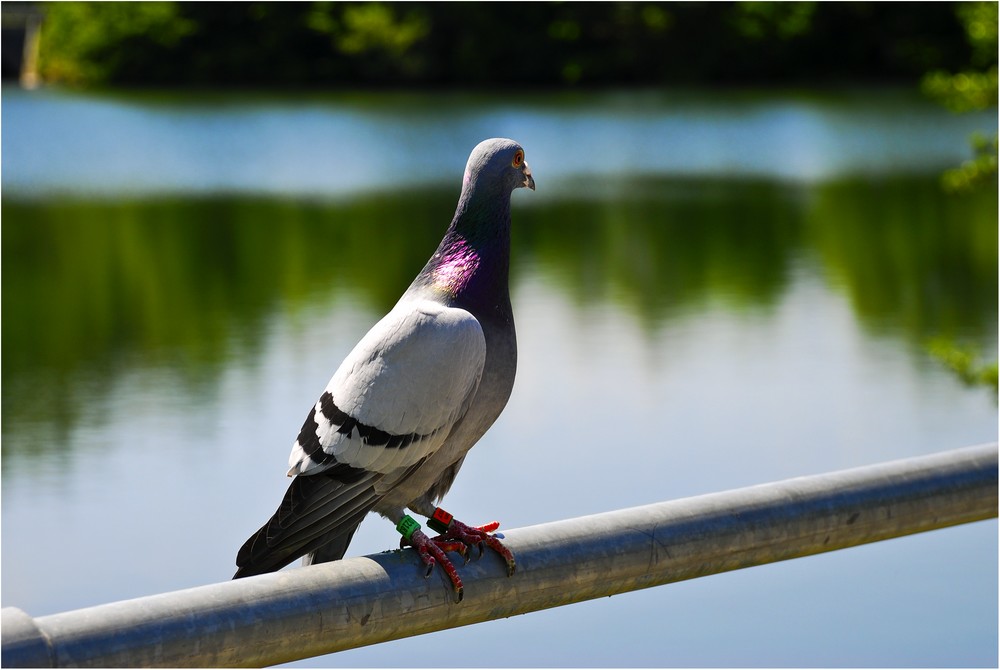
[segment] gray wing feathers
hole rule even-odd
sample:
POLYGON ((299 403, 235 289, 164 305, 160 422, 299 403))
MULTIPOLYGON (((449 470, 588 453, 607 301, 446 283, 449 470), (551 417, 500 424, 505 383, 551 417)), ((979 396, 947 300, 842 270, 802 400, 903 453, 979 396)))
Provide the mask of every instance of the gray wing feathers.
POLYGON ((380 496, 372 486, 379 476, 372 473, 341 467, 316 476, 294 478, 278 509, 268 522, 244 543, 237 555, 237 578, 273 571, 339 537, 346 535, 345 550, 350 536, 380 496))
POLYGON ((325 412, 321 402, 314 407, 316 439, 312 449, 322 448, 322 455, 308 449, 301 438, 294 444, 289 458, 290 474, 315 474, 337 463, 386 474, 424 459, 440 447, 454 423, 465 414, 481 380, 486 354, 485 336, 477 319, 465 310, 445 306, 429 300, 402 301, 367 333, 336 372, 324 392, 333 399, 325 412), (357 425, 345 429, 347 419, 357 425))

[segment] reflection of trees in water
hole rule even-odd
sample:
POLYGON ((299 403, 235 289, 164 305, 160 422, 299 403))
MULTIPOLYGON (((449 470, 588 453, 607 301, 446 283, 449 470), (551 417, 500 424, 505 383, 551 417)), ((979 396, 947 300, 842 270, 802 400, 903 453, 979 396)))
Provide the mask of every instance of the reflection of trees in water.
POLYGON ((836 285, 843 288, 860 320, 875 331, 897 334, 919 344, 936 334, 967 338, 986 344, 995 342, 997 323, 997 189, 961 196, 942 196, 936 180, 889 179, 829 184, 818 189, 816 202, 808 217, 809 245, 819 253, 825 270, 836 285))
MULTIPOLYGON (((349 295, 368 303, 374 318, 389 308, 431 253, 453 210, 454 193, 445 190, 366 198, 344 203, 228 198, 114 202, 3 202, 3 431, 25 420, 44 427, 54 440, 71 425, 80 400, 97 398, 129 361, 171 368, 189 384, 192 394, 211 393, 227 359, 254 356, 262 345, 265 318, 279 305, 291 312, 316 305, 336 319, 335 301, 349 295)), ((640 181, 615 196, 535 202, 515 211, 513 282, 528 268, 558 287, 578 309, 606 301, 625 307, 645 328, 658 329, 710 302, 738 310, 768 310, 781 298, 797 265, 819 266, 835 291, 844 291, 865 328, 920 348, 928 337, 947 335, 993 346, 997 327, 997 189, 957 197, 944 195, 932 177, 838 182, 812 187, 753 181, 698 180, 640 181)))
POLYGON ((931 336, 946 333, 990 343, 995 337, 997 318, 997 262, 996 189, 960 197, 943 196, 935 177, 840 181, 810 187, 764 182, 697 182, 664 184, 657 195, 600 203, 566 204, 551 209, 531 208, 531 221, 517 230, 541 263, 579 304, 591 301, 595 295, 614 299, 630 306, 642 322, 654 326, 711 298, 736 309, 765 308, 774 303, 786 287, 794 262, 815 260, 835 289, 847 293, 859 319, 869 328, 918 343, 931 336))

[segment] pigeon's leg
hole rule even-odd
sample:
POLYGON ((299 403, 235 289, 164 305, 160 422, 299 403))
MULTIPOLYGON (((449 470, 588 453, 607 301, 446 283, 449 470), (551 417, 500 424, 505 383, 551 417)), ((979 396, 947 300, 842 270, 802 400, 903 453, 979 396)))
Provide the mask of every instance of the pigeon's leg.
POLYGON ((432 539, 422 532, 418 523, 406 514, 397 525, 397 529, 403 536, 400 543, 401 547, 409 545, 415 548, 426 567, 425 577, 429 577, 435 565, 439 563, 452 584, 456 597, 456 602, 461 602, 464 594, 464 586, 454 566, 446 555, 445 551, 456 551, 465 556, 466 545, 461 542, 441 542, 436 538, 432 539))
POLYGON ((428 526, 442 534, 430 540, 442 547, 457 540, 467 547, 478 546, 480 558, 484 552, 484 545, 489 547, 499 554, 506 562, 508 576, 512 576, 516 568, 516 562, 511 551, 501 543, 499 539, 492 534, 499 527, 500 523, 495 521, 482 526, 469 526, 455 519, 452 515, 440 508, 436 508, 428 520, 428 526))

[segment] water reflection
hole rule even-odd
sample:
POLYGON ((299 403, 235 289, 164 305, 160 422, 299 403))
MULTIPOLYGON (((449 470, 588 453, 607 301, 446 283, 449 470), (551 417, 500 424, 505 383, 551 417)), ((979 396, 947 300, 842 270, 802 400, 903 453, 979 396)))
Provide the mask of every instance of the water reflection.
POLYGON ((487 136, 510 136, 523 143, 533 168, 545 178, 545 198, 569 179, 623 175, 776 178, 796 182, 814 183, 856 174, 879 175, 944 169, 970 157, 967 139, 973 131, 996 132, 996 111, 955 116, 909 90, 830 91, 826 93, 663 91, 502 96, 453 93, 338 94, 278 97, 167 93, 81 95, 49 90, 27 92, 3 89, 3 186, 6 191, 42 196, 53 193, 103 196, 236 192, 249 194, 345 196, 404 186, 451 183, 470 147, 487 136))
POLYGON ((803 228, 799 200, 806 188, 765 181, 689 180, 644 180, 635 187, 597 203, 567 199, 549 207, 531 208, 517 234, 525 249, 579 306, 586 306, 596 299, 627 305, 643 325, 656 330, 674 315, 686 313, 710 300, 720 300, 734 308, 766 308, 785 287, 789 265, 801 253, 803 228))
MULTIPOLYGON (((172 369, 194 398, 210 394, 228 360, 253 360, 274 309, 336 311, 334 302, 351 299, 376 315, 389 308, 432 250, 452 209, 455 195, 447 188, 338 202, 232 198, 207 198, 101 202, 3 200, 3 465, 40 442, 61 446, 84 407, 93 407, 131 360, 172 369)), ((643 180, 598 203, 556 198, 518 210, 514 241, 514 285, 529 271, 554 285, 581 311, 607 304, 623 306, 652 334, 674 319, 714 304, 738 311, 767 311, 785 292, 794 269, 808 265, 850 298, 858 319, 871 331, 901 340, 919 354, 927 338, 945 334, 993 347, 997 318, 997 191, 959 197, 944 196, 932 176, 873 181, 853 180, 804 187, 763 180, 643 180)))
POLYGON ((861 322, 873 332, 903 337, 914 344, 923 345, 928 337, 940 335, 967 340, 991 350, 995 348, 997 320, 997 267, 997 190, 972 196, 943 196, 934 183, 903 179, 883 179, 829 183, 815 190, 815 199, 806 216, 809 244, 821 257, 823 269, 832 282, 846 291, 861 322))

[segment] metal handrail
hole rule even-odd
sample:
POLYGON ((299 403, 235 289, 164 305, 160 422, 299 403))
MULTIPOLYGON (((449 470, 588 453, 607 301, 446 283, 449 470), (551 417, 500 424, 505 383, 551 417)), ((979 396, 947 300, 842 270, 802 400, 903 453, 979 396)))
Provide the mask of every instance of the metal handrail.
POLYGON ((388 552, 35 618, 14 607, 2 609, 2 664, 7 667, 254 666, 274 664, 782 560, 830 551, 997 516, 998 451, 995 443, 897 461, 632 508, 508 531, 505 542, 518 559, 518 572, 508 579, 503 562, 492 553, 459 568, 465 585, 465 599, 457 604, 439 569, 428 580, 413 550, 388 552))

